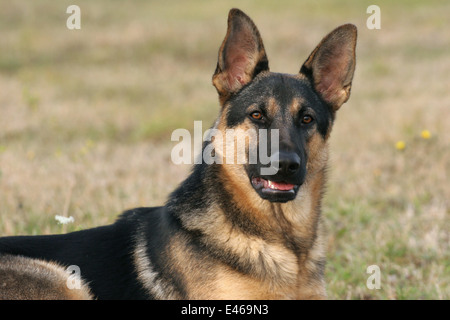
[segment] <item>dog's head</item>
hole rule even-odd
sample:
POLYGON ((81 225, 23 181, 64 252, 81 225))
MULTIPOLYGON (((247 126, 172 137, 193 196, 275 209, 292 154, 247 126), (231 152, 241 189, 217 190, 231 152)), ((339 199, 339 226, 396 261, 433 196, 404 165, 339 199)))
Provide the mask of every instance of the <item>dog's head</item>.
POLYGON ((327 157, 326 144, 336 112, 349 97, 355 65, 356 27, 350 24, 340 26, 325 37, 313 51, 301 67, 299 73, 292 75, 269 72, 268 60, 260 34, 252 20, 239 9, 231 9, 228 19, 228 30, 219 51, 217 66, 213 78, 213 83, 217 90, 222 110, 215 127, 223 132, 230 130, 241 130, 230 140, 215 141, 216 147, 221 144, 230 150, 230 141, 236 143, 243 142, 245 146, 246 163, 238 167, 230 166, 236 178, 246 178, 241 192, 256 192, 261 198, 274 202, 286 202, 294 199, 298 191, 309 175, 325 166, 327 157), (256 154, 256 160, 251 162, 252 152, 256 154), (266 154, 268 161, 262 161, 266 154))

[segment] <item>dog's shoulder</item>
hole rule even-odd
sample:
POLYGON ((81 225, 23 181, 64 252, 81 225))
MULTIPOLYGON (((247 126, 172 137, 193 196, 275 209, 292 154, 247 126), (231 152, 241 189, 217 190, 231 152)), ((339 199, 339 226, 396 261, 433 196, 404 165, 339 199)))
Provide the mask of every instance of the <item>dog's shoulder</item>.
POLYGON ((121 213, 117 219, 115 224, 121 224, 134 223, 148 220, 155 217, 160 214, 164 209, 164 207, 139 207, 127 210, 121 213))

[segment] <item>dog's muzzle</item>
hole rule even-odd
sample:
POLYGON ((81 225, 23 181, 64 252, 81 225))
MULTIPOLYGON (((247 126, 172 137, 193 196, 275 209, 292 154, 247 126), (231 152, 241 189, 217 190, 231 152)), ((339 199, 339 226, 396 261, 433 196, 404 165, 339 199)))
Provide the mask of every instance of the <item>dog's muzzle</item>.
POLYGON ((304 182, 300 175, 301 167, 301 161, 299 155, 293 152, 278 152, 271 157, 270 167, 266 168, 260 168, 262 175, 254 175, 250 178, 252 186, 262 198, 274 202, 286 202, 292 200, 296 197, 299 187, 304 182))

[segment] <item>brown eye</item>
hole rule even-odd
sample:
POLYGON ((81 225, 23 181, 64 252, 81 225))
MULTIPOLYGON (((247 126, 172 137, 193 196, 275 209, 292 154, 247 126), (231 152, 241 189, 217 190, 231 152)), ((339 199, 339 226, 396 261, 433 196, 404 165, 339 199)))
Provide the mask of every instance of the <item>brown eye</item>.
POLYGON ((262 118, 263 117, 261 112, 256 111, 251 113, 251 117, 256 120, 261 120, 262 118))
POLYGON ((313 120, 314 119, 310 116, 308 115, 304 115, 306 116, 303 116, 302 121, 303 124, 308 124, 312 122, 313 120))

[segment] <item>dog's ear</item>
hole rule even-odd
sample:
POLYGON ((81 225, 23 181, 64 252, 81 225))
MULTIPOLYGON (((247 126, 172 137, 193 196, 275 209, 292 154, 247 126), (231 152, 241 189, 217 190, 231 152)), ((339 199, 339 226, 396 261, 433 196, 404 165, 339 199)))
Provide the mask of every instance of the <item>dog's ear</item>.
POLYGON ((219 50, 217 66, 213 78, 213 84, 216 88, 219 94, 220 101, 222 105, 234 93, 240 90, 243 86, 247 84, 258 74, 263 71, 269 70, 268 61, 260 34, 257 28, 251 19, 244 13, 238 9, 231 9, 228 16, 228 27, 226 35, 219 50))
POLYGON ((310 55, 301 68, 300 73, 302 73, 312 80, 314 88, 326 102, 330 104, 334 111, 338 110, 342 104, 346 102, 350 95, 352 81, 356 62, 355 53, 357 34, 357 30, 355 26, 351 24, 346 24, 337 28, 325 37, 310 55))

